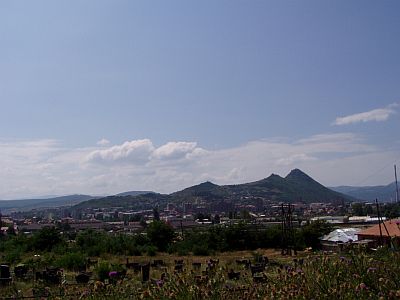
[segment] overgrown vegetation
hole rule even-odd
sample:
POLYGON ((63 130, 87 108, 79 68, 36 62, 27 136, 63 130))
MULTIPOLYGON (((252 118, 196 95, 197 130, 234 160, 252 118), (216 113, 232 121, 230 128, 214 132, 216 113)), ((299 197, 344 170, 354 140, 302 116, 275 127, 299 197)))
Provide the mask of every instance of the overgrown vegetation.
MULTIPOLYGON (((398 299, 400 295, 400 254, 383 248, 372 254, 358 251, 340 255, 328 255, 320 253, 310 255, 301 259, 271 259, 264 271, 258 274, 259 280, 255 281, 252 277, 250 270, 232 260, 224 259, 223 255, 217 257, 222 260, 216 269, 206 271, 194 270, 189 263, 194 261, 189 259, 185 269, 182 273, 173 273, 174 261, 168 261, 166 267, 168 272, 159 279, 142 283, 140 275, 129 271, 123 276, 111 281, 109 271, 118 271, 115 266, 106 261, 100 261, 94 269, 93 279, 98 281, 94 281, 86 285, 67 284, 60 286, 44 286, 38 285, 33 288, 38 292, 46 292, 46 299, 186 299, 335 299, 398 299), (229 279, 228 274, 233 269, 241 275, 236 279, 229 279)), ((20 294, 15 284, 8 289, 0 289, 0 296, 17 298, 26 294, 27 290, 20 294)), ((151 275, 160 278, 160 271, 154 268, 151 275)), ((260 253, 255 253, 252 262, 256 261, 260 253)))
MULTIPOLYGON (((175 253, 179 255, 187 255, 191 253, 195 255, 207 255, 219 252, 242 250, 254 250, 260 248, 280 248, 282 243, 280 226, 274 226, 263 228, 245 222, 229 226, 221 225, 216 225, 200 229, 187 230, 182 234, 176 234, 171 226, 162 221, 155 221, 146 228, 145 233, 130 235, 121 233, 113 234, 103 231, 86 230, 75 234, 57 229, 47 227, 29 236, 21 234, 3 236, 0 245, 0 253, 4 253, 6 261, 13 263, 23 262, 23 258, 27 253, 38 254, 50 253, 58 258, 51 261, 57 266, 72 270, 77 270, 82 267, 87 257, 98 257, 104 255, 135 256, 143 254, 153 256, 158 252, 164 252, 175 253)), ((317 250, 319 246, 319 237, 332 230, 328 224, 321 222, 315 222, 294 231, 293 247, 300 250, 306 247, 312 247, 317 250)))

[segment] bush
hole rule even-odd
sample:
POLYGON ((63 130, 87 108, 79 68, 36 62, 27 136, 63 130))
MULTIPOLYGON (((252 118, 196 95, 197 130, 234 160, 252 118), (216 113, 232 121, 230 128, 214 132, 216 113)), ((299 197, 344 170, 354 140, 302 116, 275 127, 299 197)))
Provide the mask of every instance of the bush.
POLYGON ((179 255, 177 256, 185 256, 189 255, 190 251, 190 250, 186 242, 184 241, 180 241, 172 244, 168 247, 167 251, 169 254, 176 253, 179 255))
POLYGON ((50 251, 57 245, 63 242, 62 238, 59 232, 56 228, 52 227, 44 227, 38 232, 34 234, 31 240, 31 246, 34 250, 45 251, 50 251))
POLYGON ((147 249, 146 252, 148 256, 155 256, 157 252, 157 248, 154 246, 149 245, 148 247, 147 245, 147 249))
POLYGON ((103 262, 99 262, 95 269, 95 272, 99 281, 104 281, 109 278, 109 272, 111 271, 111 267, 109 263, 104 261, 103 262))
POLYGON ((68 270, 77 271, 82 270, 86 268, 86 263, 87 257, 80 253, 75 252, 77 253, 67 253, 57 259, 55 263, 58 267, 60 267, 64 268, 68 270))
POLYGON ((210 252, 208 248, 206 245, 195 245, 193 248, 193 254, 197 256, 207 256, 211 253, 210 252))
POLYGON ((21 257, 22 251, 20 248, 15 248, 17 249, 10 250, 5 256, 5 260, 10 263, 13 264, 17 263, 21 261, 21 257))
POLYGON ((309 223, 310 224, 306 225, 301 229, 301 233, 304 240, 304 243, 306 247, 312 247, 313 251, 321 248, 320 237, 332 231, 332 226, 324 221, 318 221, 320 220, 309 223))
POLYGON ((166 251, 169 245, 173 240, 175 236, 175 233, 173 228, 168 224, 162 221, 154 221, 147 227, 146 231, 147 235, 150 240, 152 245, 154 245, 161 251, 166 251))

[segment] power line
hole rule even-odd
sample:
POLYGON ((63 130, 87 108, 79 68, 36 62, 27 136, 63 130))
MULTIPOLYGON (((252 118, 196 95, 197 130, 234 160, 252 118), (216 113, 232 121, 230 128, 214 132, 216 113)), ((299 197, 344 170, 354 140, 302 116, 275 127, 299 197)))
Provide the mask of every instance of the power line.
MULTIPOLYGON (((369 179, 375 176, 383 171, 389 167, 393 165, 393 162, 390 162, 382 168, 369 175, 365 178, 359 182, 355 184, 355 186, 359 186, 360 185, 369 179)), ((400 162, 400 156, 394 163, 396 164, 400 162)))

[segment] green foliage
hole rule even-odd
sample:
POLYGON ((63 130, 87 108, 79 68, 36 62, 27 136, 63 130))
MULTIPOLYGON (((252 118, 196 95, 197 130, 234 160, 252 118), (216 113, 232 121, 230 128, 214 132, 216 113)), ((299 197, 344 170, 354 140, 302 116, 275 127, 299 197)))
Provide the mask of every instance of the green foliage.
POLYGON ((56 228, 52 227, 44 227, 38 232, 34 234, 30 241, 31 243, 31 247, 33 250, 46 251, 50 251, 57 245, 63 242, 63 240, 60 234, 60 233, 56 228))
POLYGON ((204 244, 193 245, 193 254, 197 256, 206 256, 210 255, 210 252, 208 246, 204 244))
POLYGON ((14 225, 13 227, 12 225, 8 227, 7 230, 7 235, 10 235, 15 236, 16 234, 14 227, 14 225))
POLYGON ((79 233, 76 238, 76 244, 79 250, 84 252, 88 254, 88 256, 98 256, 102 253, 105 253, 107 249, 106 250, 107 239, 106 235, 103 233, 92 230, 87 230, 79 233))
POLYGON ((110 262, 102 261, 98 263, 98 264, 95 268, 95 272, 98 280, 103 281, 109 278, 109 273, 111 270, 111 265, 108 263, 110 262))
POLYGON ((260 229, 252 225, 243 222, 238 224, 225 227, 226 226, 213 226, 206 229, 195 229, 185 232, 183 241, 178 242, 168 250, 184 254, 192 251, 196 255, 205 255, 213 252, 217 252, 241 250, 254 250, 260 248, 276 248, 280 247, 281 241, 281 230, 279 226, 272 226, 264 229, 260 229))
POLYGON ((158 206, 154 208, 153 209, 153 219, 156 221, 160 221, 160 217, 159 210, 158 206))
POLYGON ((301 233, 304 243, 306 247, 312 247, 312 249, 320 249, 321 244, 320 243, 320 237, 331 232, 333 228, 332 227, 331 225, 323 221, 318 220, 310 223, 305 226, 301 228, 301 233))
POLYGON ((76 250, 85 253, 89 256, 99 256, 106 253, 110 254, 119 255, 141 255, 141 253, 147 251, 143 247, 150 245, 150 241, 146 236, 140 235, 131 236, 124 234, 119 234, 111 235, 105 232, 94 231, 92 230, 87 230, 79 233, 76 238, 76 250))
POLYGON ((157 248, 155 246, 149 245, 150 246, 146 246, 146 254, 149 256, 155 256, 157 253, 157 248))
POLYGON ((151 244, 156 246, 158 250, 162 251, 166 251, 169 245, 173 240, 175 236, 175 233, 173 228, 168 224, 162 221, 154 221, 147 227, 146 232, 148 237, 151 243, 151 244))
POLYGON ((21 257, 23 253, 22 249, 20 247, 8 251, 5 256, 5 260, 8 262, 13 264, 21 262, 21 257))
POLYGON ((84 269, 85 269, 87 258, 84 254, 77 252, 74 252, 70 253, 66 253, 56 259, 55 264, 56 266, 64 268, 68 270, 74 271, 78 271, 84 269))
POLYGON ((400 215, 400 204, 398 203, 386 203, 386 204, 381 206, 381 215, 391 219, 398 218, 400 215))
MULTIPOLYGON (((162 281, 160 285, 146 283, 142 284, 134 280, 125 280, 114 285, 105 286, 98 284, 83 287, 88 295, 85 299, 174 299, 179 300, 212 299, 352 299, 398 299, 400 295, 400 254, 384 251, 379 256, 362 253, 351 253, 341 257, 334 255, 314 255, 304 258, 304 262, 301 266, 291 262, 284 268, 272 265, 268 267, 268 272, 263 273, 264 283, 255 283, 248 272, 241 272, 241 278, 235 281, 227 280, 228 265, 223 265, 207 275, 207 279, 199 284, 198 276, 189 269, 178 274, 170 273, 162 281)), ((118 270, 106 263, 102 263, 96 268, 100 280, 107 279, 109 270, 118 270)), ((77 295, 77 287, 65 285, 66 294, 72 298, 77 295)), ((55 287, 53 290, 55 295, 60 287, 55 287)))

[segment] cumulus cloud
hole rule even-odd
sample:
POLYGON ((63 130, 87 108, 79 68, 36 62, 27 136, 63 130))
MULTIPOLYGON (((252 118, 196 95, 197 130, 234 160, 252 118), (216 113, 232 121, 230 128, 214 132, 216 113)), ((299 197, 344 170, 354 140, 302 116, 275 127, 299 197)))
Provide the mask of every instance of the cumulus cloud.
POLYGON ((197 143, 193 142, 169 142, 161 146, 154 151, 153 156, 153 157, 161 160, 168 159, 178 159, 186 157, 188 154, 193 153, 196 149, 197 143))
POLYGON ((90 153, 86 158, 87 162, 102 163, 144 163, 148 161, 152 152, 154 151, 154 147, 152 143, 149 139, 142 139, 140 140, 135 140, 126 142, 121 145, 117 145, 109 148, 108 149, 96 150, 90 153))
POLYGON ((156 148, 149 139, 138 140, 128 141, 120 145, 116 145, 105 149, 98 149, 91 152, 86 157, 85 161, 90 163, 105 164, 118 164, 123 163, 127 164, 144 165, 150 162, 162 162, 175 161, 181 159, 190 159, 200 155, 206 151, 198 147, 196 142, 169 142, 156 148))
POLYGON ((110 142, 110 141, 104 138, 100 140, 97 142, 97 145, 101 146, 105 146, 111 143, 110 142))
MULTIPOLYGON (((208 180, 221 184, 233 184, 258 180, 274 173, 284 175, 294 168, 300 168, 322 183, 331 185, 350 184, 354 183, 367 174, 371 174, 382 165, 398 160, 398 151, 389 151, 370 144, 360 136, 350 133, 316 134, 303 139, 291 141, 286 139, 258 140, 234 147, 215 150, 204 149, 195 142, 176 141, 157 146, 149 139, 128 141, 119 145, 107 146, 99 146, 95 148, 64 148, 60 142, 52 140, 10 141, 0 141, 0 199, 27 197, 54 194, 60 195, 73 193, 94 194, 111 194, 131 190, 153 190, 157 192, 169 193, 208 180)), ((392 173, 385 177, 371 178, 370 184, 390 182, 392 173)))
POLYGON ((395 103, 384 108, 380 108, 365 112, 350 115, 342 117, 338 117, 333 123, 333 125, 346 125, 363 122, 363 123, 373 121, 380 122, 388 120, 390 116, 396 113, 395 109, 398 105, 399 104, 395 103))

